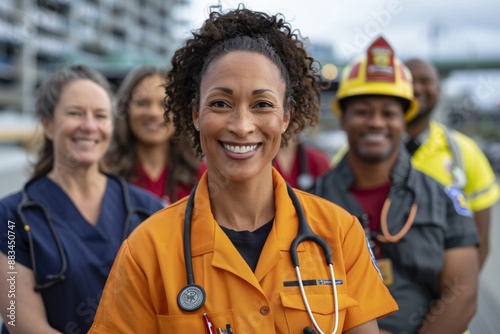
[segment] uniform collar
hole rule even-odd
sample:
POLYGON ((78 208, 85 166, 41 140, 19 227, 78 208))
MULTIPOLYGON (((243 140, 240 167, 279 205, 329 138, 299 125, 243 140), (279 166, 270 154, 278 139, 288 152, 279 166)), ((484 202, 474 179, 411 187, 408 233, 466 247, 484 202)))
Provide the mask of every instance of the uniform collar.
POLYGON ((355 179, 351 169, 348 162, 348 157, 347 159, 348 154, 345 154, 344 156, 338 164, 336 168, 332 170, 337 176, 335 183, 341 185, 341 191, 348 192, 354 183, 355 179))
POLYGON ((391 182, 395 185, 406 183, 409 176, 412 168, 411 163, 411 158, 404 145, 400 145, 399 155, 395 165, 391 172, 391 182))
MULTIPOLYGON (((224 231, 219 227, 211 212, 207 172, 200 179, 195 196, 191 232, 192 237, 191 248, 194 257, 210 252, 214 252, 212 264, 241 276, 241 267, 243 259, 236 250, 224 231)), ((289 251, 291 243, 298 233, 298 217, 287 191, 286 182, 275 168, 273 168, 273 181, 275 196, 275 205, 276 209, 273 227, 261 253, 266 255, 261 257, 254 274, 259 280, 276 265, 282 258, 281 251, 289 251)), ((304 247, 301 243, 297 251, 305 251, 304 247)))
MULTIPOLYGON (((411 167, 411 159, 409 155, 404 146, 401 143, 399 150, 399 154, 395 164, 391 172, 391 183, 396 184, 406 183, 406 181, 410 175, 411 167)), ((335 169, 337 174, 337 181, 336 183, 341 185, 342 191, 348 192, 354 183, 355 179, 353 174, 348 162, 347 155, 346 154, 335 169)))
POLYGON ((429 124, 415 139, 418 143, 422 144, 427 141, 428 137, 429 139, 431 123, 429 123, 429 124))
POLYGON ((444 146, 446 146, 446 138, 444 130, 440 124, 432 120, 429 124, 428 133, 425 140, 421 141, 422 144, 418 151, 415 153, 415 157, 420 157, 418 156, 426 157, 430 154, 440 150, 444 146))

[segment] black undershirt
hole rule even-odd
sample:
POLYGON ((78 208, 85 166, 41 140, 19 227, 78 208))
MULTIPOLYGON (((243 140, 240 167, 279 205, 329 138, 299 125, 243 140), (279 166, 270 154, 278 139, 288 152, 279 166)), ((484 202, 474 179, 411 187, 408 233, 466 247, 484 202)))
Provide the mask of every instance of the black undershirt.
POLYGON ((254 231, 236 231, 221 226, 221 227, 233 244, 252 270, 254 273, 262 250, 273 225, 274 218, 270 220, 270 221, 254 231))

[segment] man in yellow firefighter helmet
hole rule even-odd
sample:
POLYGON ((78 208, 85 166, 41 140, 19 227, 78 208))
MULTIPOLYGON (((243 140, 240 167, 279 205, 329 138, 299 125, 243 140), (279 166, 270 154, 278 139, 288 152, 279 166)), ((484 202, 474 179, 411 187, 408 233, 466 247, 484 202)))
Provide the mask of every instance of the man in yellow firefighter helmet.
POLYGON ((463 333, 475 312, 479 264, 477 247, 478 239, 471 213, 461 191, 453 187, 445 188, 432 178, 414 169, 403 143, 407 123, 416 116, 419 106, 413 94, 411 74, 406 66, 395 56, 394 51, 384 38, 380 37, 369 46, 365 55, 352 63, 344 69, 337 95, 332 105, 333 112, 339 117, 341 126, 346 132, 350 148, 337 165, 317 179, 312 192, 341 206, 359 219, 365 230, 367 241, 371 246, 384 282, 399 305, 398 311, 378 321, 382 333, 415 333, 420 332, 463 333), (459 293, 452 292, 454 282, 461 285, 459 293))

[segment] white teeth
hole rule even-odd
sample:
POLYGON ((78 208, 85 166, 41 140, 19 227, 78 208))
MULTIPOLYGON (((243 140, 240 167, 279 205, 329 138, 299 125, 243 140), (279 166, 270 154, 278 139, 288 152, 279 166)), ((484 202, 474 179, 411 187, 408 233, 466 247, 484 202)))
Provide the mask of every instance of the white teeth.
POLYGON ((228 150, 234 153, 241 154, 247 153, 251 151, 256 149, 258 145, 240 146, 235 146, 224 144, 223 143, 223 147, 228 150))
POLYGON ((153 122, 147 122, 149 123, 145 123, 145 127, 150 130, 156 130, 160 129, 162 125, 161 123, 153 122))
POLYGON ((369 140, 380 140, 385 138, 385 135, 381 134, 369 134, 365 135, 365 138, 369 140))
POLYGON ((82 145, 88 145, 88 146, 96 144, 94 140, 77 140, 77 144, 82 145))

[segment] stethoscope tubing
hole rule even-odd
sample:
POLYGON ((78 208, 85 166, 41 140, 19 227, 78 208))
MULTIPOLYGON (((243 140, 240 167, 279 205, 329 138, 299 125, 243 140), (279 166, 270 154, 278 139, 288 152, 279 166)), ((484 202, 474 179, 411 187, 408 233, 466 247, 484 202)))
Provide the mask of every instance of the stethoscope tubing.
POLYGON ((330 248, 326 241, 316 234, 312 232, 311 228, 307 223, 303 209, 301 204, 295 192, 291 186, 287 182, 287 191, 291 199, 296 211, 299 220, 298 229, 298 233, 296 237, 292 242, 290 248, 291 261, 294 267, 300 266, 299 265, 297 248, 300 243, 304 241, 311 241, 319 244, 323 251, 325 256, 325 260, 327 265, 333 264, 332 255, 330 248))
POLYGON ((189 197, 186 208, 184 219, 184 229, 183 233, 184 243, 183 248, 184 246, 185 265, 188 285, 194 285, 194 277, 192 261, 192 255, 190 247, 191 245, 191 220, 193 212, 194 206, 194 200, 195 194, 198 184, 198 182, 193 188, 189 197))
MULTIPOLYGON (((299 266, 296 266, 295 269, 299 284, 300 292, 310 319, 312 321, 313 325, 319 334, 325 334, 320 328, 316 321, 308 302, 307 296, 305 292, 300 272, 299 266)), ((332 280, 332 287, 334 298, 334 310, 335 314, 334 327, 332 334, 336 334, 338 327, 338 296, 337 292, 334 272, 333 268, 333 264, 329 264, 328 267, 329 267, 332 280)))
MULTIPOLYGON (((297 146, 297 152, 299 165, 299 169, 296 183, 298 188, 307 192, 314 183, 314 179, 313 175, 309 172, 307 155, 306 155, 304 146, 301 142, 297 146)), ((272 164, 275 165, 274 159, 272 164)))
POLYGON ((308 224, 301 204, 293 188, 287 183, 287 190, 290 198, 295 208, 299 221, 298 233, 296 237, 292 242, 290 248, 290 254, 292 263, 295 269, 303 301, 309 316, 315 328, 320 334, 324 334, 317 323, 308 302, 307 296, 305 292, 300 272, 297 247, 302 241, 311 241, 319 245, 322 249, 325 257, 326 265, 329 267, 331 276, 334 299, 334 311, 335 313, 333 334, 337 333, 338 323, 338 298, 335 279, 331 249, 325 240, 313 232, 308 224))
POLYGON ((22 195, 22 199, 18 206, 17 211, 22 224, 27 232, 30 251, 30 259, 32 263, 32 270, 34 274, 36 285, 35 283, 34 291, 39 292, 48 288, 65 279, 65 273, 67 269, 67 259, 61 242, 56 232, 48 211, 46 207, 29 199, 27 192, 27 188, 30 182, 23 188, 22 195), (23 210, 31 207, 36 208, 41 210, 54 238, 61 258, 62 264, 60 272, 54 275, 47 275, 46 279, 49 281, 40 285, 37 273, 34 249, 34 244, 29 225, 27 223, 23 210))
MULTIPOLYGON (((36 202, 30 199, 28 193, 29 186, 37 180, 47 175, 43 175, 29 181, 23 188, 21 192, 22 194, 21 202, 17 205, 17 213, 24 228, 27 233, 30 251, 30 257, 32 264, 32 270, 34 274, 36 283, 34 290, 38 292, 51 287, 57 283, 64 280, 67 267, 67 258, 64 249, 56 231, 52 220, 47 208, 42 204, 36 202), (58 251, 60 255, 62 264, 61 269, 59 273, 46 276, 47 282, 40 284, 37 273, 33 239, 30 228, 25 216, 24 211, 30 208, 37 208, 41 210, 57 245, 58 251)), ((130 195, 125 180, 119 177, 113 175, 105 174, 109 177, 116 179, 119 183, 121 187, 127 215, 122 235, 122 242, 128 235, 132 219, 135 214, 139 215, 150 216, 146 210, 139 208, 132 208, 130 199, 130 195)))
MULTIPOLYGON (((325 333, 319 327, 309 305, 302 281, 300 272, 297 247, 302 241, 311 241, 317 244, 322 248, 325 258, 326 263, 330 270, 334 300, 335 313, 333 334, 336 333, 338 326, 338 298, 335 279, 331 249, 325 240, 313 232, 308 224, 301 204, 293 188, 287 183, 287 191, 291 199, 297 213, 299 222, 298 227, 298 234, 292 242, 290 248, 290 252, 291 260, 296 272, 302 297, 309 317, 317 331, 321 334, 325 333)), ((183 233, 184 243, 183 248, 185 260, 185 266, 187 286, 181 289, 178 296, 178 301, 179 307, 185 311, 191 312, 197 310, 204 304, 206 297, 206 293, 203 288, 195 283, 191 248, 191 224, 194 205, 194 201, 197 185, 194 186, 188 199, 184 219, 184 229, 183 233), (193 307, 182 307, 180 301, 182 297, 190 287, 196 290, 202 297, 202 301, 193 307)))

